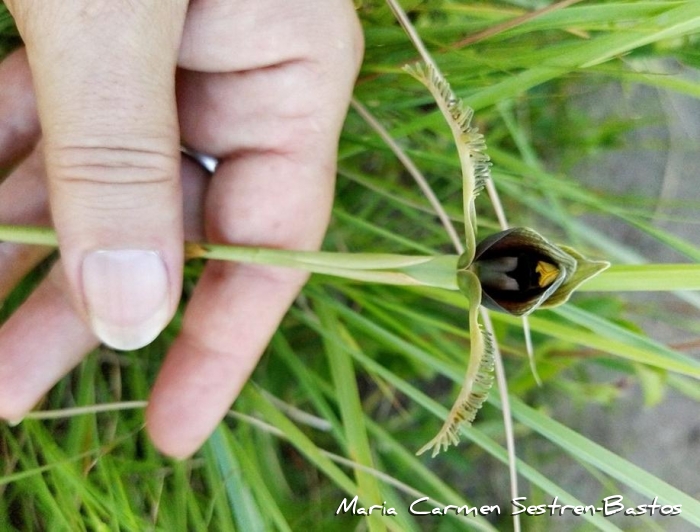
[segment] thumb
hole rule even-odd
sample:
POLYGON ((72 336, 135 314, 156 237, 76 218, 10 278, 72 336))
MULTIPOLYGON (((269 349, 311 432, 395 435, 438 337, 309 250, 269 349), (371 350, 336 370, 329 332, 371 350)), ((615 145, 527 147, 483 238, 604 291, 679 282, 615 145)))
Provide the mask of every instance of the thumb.
POLYGON ((187 1, 148 2, 128 0, 72 0, 68 2, 37 0, 6 1, 25 43, 36 90, 38 110, 41 122, 52 213, 68 283, 76 307, 88 320, 100 340, 118 349, 139 348, 154 339, 172 317, 180 295, 183 238, 179 170, 179 137, 174 88, 175 66, 187 5, 187 1))

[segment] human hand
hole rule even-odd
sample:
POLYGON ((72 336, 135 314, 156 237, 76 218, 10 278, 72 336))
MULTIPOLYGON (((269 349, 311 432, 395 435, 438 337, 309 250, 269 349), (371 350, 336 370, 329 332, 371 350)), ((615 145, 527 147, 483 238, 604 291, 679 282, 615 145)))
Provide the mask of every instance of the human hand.
MULTIPOLYGON (((333 194, 337 140, 362 54, 362 37, 350 0, 309 0, 305 1, 173 0, 169 2, 5 0, 27 46, 0 63, 0 166, 21 161, 0 187, 0 223, 55 225, 62 257, 39 287, 0 329, 0 418, 18 420, 100 341, 119 349, 133 349, 149 343, 165 326, 176 310, 181 290, 184 217, 187 237, 222 243, 300 249, 317 249, 327 226, 333 194), (179 142, 220 159, 215 173, 208 180, 203 169, 179 154, 179 142)), ((261 266, 208 262, 186 310, 180 334, 171 346, 151 394, 145 420, 153 442, 166 454, 183 458, 196 450, 219 422, 248 378, 278 324, 307 277, 301 272, 261 266)), ((2 242, 0 246, 0 299, 50 251, 2 242)))

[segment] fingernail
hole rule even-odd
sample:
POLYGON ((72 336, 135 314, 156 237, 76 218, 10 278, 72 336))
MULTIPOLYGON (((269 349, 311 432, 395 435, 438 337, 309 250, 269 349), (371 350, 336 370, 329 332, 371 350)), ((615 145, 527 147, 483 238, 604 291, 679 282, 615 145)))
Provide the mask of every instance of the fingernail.
POLYGON ((25 419, 23 418, 18 418, 16 419, 10 419, 6 420, 7 424, 11 427, 15 427, 19 425, 25 419))
POLYGON ((140 348, 154 340, 166 325, 169 318, 168 277, 164 262, 157 252, 146 250, 99 250, 89 254, 83 259, 82 272, 83 292, 93 330, 102 342, 116 349, 125 350, 140 348))

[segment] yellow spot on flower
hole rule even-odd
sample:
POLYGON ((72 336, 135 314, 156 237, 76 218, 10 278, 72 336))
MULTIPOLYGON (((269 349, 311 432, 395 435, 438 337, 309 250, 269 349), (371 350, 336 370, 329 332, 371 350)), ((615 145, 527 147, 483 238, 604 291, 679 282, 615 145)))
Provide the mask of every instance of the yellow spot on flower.
POLYGON ((547 262, 541 261, 537 261, 536 272, 539 273, 539 283, 538 283, 541 288, 545 288, 550 285, 554 282, 559 273, 559 269, 555 266, 547 262))

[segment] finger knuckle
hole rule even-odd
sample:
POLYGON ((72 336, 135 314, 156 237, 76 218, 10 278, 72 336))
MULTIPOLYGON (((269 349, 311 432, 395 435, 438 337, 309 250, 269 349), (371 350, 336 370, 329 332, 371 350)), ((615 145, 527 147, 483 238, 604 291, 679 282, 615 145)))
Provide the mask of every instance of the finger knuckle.
POLYGON ((171 153, 167 149, 142 145, 104 144, 100 145, 78 144, 70 144, 54 147, 47 152, 47 162, 49 178, 63 184, 108 185, 157 185, 174 180, 179 159, 179 152, 171 153))

